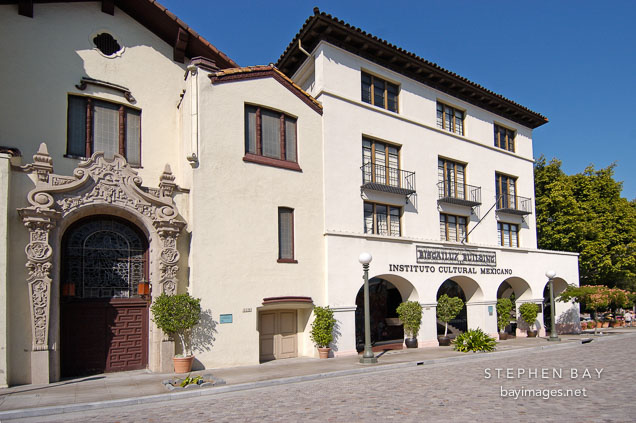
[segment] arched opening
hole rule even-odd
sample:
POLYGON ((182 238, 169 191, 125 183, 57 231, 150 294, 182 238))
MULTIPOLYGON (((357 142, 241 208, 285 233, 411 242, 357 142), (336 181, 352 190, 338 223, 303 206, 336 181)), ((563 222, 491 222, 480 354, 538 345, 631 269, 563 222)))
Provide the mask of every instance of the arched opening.
MULTIPOLYGON (((459 314, 448 322, 448 332, 451 336, 456 335, 467 330, 468 329, 467 310, 466 306, 467 298, 465 293, 460 284, 451 279, 448 279, 439 287, 436 298, 438 301, 441 296, 445 294, 450 297, 457 297, 461 298, 464 304, 459 314)), ((445 329, 445 324, 438 320, 437 323, 437 335, 444 335, 445 329)))
MULTIPOLYGON (((369 298, 370 320, 370 330, 371 342, 374 347, 384 346, 388 349, 402 348, 404 336, 404 331, 397 314, 396 309, 403 300, 402 296, 396 286, 387 280, 377 277, 369 280, 369 298)), ((359 353, 364 349, 365 330, 364 325, 364 286, 362 286, 358 292, 356 299, 355 326, 356 324, 356 347, 359 353)))
POLYGON ((133 224, 121 218, 107 215, 98 215, 81 219, 70 226, 64 233, 61 252, 60 340, 61 368, 63 377, 146 368, 148 362, 148 295, 142 295, 148 279, 148 242, 144 234, 133 224))
POLYGON ((521 278, 517 277, 510 277, 503 281, 499 286, 497 292, 497 299, 503 298, 507 298, 511 300, 513 308, 511 314, 511 320, 509 325, 507 325, 504 331, 510 336, 516 336, 516 330, 519 325, 517 307, 517 302, 532 299, 532 293, 529 284, 521 278))
MULTIPOLYGON (((550 298, 549 281, 544 285, 543 296, 543 322, 546 329, 546 333, 551 332, 551 315, 552 311, 550 302, 550 298)), ((556 306, 556 300, 561 293, 567 288, 567 283, 563 280, 559 278, 553 279, 555 304, 556 306)))
POLYGON ((516 336, 517 323, 516 318, 517 315, 516 304, 517 297, 515 291, 511 285, 508 281, 503 281, 500 285, 497 292, 497 300, 504 298, 508 298, 512 302, 512 307, 510 319, 510 323, 504 328, 504 332, 508 334, 508 336, 516 336))

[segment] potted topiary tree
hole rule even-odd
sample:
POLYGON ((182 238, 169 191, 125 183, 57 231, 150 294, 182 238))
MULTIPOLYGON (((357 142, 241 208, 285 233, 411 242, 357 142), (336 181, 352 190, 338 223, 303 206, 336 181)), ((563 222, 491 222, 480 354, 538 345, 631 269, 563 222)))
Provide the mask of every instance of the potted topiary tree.
POLYGON ((499 331, 499 340, 507 340, 507 333, 505 332, 505 328, 510 322, 510 315, 513 308, 512 301, 508 298, 501 298, 497 300, 496 308, 497 312, 497 324, 499 331))
POLYGON ((450 339, 447 335, 448 329, 448 322, 457 316, 461 311, 464 305, 464 303, 462 299, 458 297, 450 297, 446 294, 444 294, 438 299, 437 306, 437 316, 439 320, 445 323, 445 329, 444 336, 438 336, 438 342, 440 346, 450 346, 450 339))
POLYGON ((187 293, 175 295, 168 295, 163 293, 155 299, 151 307, 151 311, 153 316, 153 320, 159 329, 170 336, 176 335, 180 341, 182 354, 173 356, 175 373, 185 373, 191 371, 194 356, 192 353, 189 335, 192 328, 199 322, 201 313, 200 299, 192 297, 187 293))
POLYGON ((422 314, 422 307, 418 301, 407 301, 401 303, 396 310, 400 320, 403 324, 404 331, 407 336, 405 343, 408 348, 417 348, 418 346, 417 335, 421 326, 422 314))
POLYGON ((539 306, 534 303, 523 303, 519 308, 520 315, 524 322, 528 325, 527 336, 530 337, 537 337, 537 330, 533 330, 539 310, 539 306))
POLYGON ((328 306, 324 307, 316 306, 313 311, 315 317, 311 326, 310 337, 318 349, 320 359, 328 358, 330 348, 329 346, 333 339, 333 331, 336 321, 333 315, 333 311, 328 306))

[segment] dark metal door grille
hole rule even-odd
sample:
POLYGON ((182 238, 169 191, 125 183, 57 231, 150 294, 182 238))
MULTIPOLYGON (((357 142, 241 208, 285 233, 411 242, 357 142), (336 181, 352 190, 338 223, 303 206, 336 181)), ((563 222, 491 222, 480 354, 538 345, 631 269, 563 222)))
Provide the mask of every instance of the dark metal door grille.
POLYGON ((128 298, 137 296, 137 285, 145 279, 146 273, 145 265, 147 247, 142 235, 135 230, 129 225, 115 218, 104 217, 87 221, 72 229, 65 244, 63 284, 73 284, 75 288, 75 297, 82 298, 128 298))

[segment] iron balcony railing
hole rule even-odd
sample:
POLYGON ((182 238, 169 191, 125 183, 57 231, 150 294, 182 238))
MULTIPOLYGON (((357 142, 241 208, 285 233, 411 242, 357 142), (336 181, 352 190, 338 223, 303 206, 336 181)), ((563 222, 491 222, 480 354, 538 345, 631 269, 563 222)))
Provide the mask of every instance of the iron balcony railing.
POLYGON ((438 189, 438 202, 474 207, 481 204, 481 188, 479 187, 465 184, 457 184, 451 181, 442 181, 437 183, 438 189))
POLYGON ((497 211, 518 215, 527 215, 532 213, 532 200, 529 198, 518 196, 514 194, 502 194, 497 197, 497 211))
POLYGON ((362 175, 362 188, 385 192, 410 196, 416 192, 415 183, 415 172, 407 171, 369 162, 365 164, 361 167, 362 175))

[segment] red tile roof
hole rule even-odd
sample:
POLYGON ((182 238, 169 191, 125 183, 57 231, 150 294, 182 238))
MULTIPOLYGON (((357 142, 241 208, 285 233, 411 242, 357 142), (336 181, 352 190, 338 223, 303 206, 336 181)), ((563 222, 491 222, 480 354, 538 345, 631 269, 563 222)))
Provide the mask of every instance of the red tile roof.
POLYGON ((300 40, 305 50, 312 51, 320 41, 324 41, 358 55, 394 71, 460 99, 531 128, 535 128, 549 122, 546 117, 456 74, 403 49, 319 10, 314 7, 314 15, 309 17, 279 59, 276 65, 283 73, 292 76, 308 57, 299 49, 298 44, 300 40))
MULTIPOLYGON (((199 56, 212 60, 219 68, 238 67, 236 63, 167 9, 156 0, 112 0, 101 3, 101 10, 105 13, 111 14, 116 13, 113 5, 129 15, 167 43, 175 48, 175 61, 184 62, 184 57, 191 58, 199 56), (181 31, 181 45, 177 47, 177 42, 181 31)), ((22 3, 17 0, 0 0, 0 4, 20 4, 16 11, 29 17, 37 14, 37 3, 57 3, 52 0, 33 0, 33 3, 22 3)), ((100 2, 94 2, 96 8, 100 8, 100 2)), ((73 4, 73 0, 59 1, 73 4)))
POLYGON ((239 80, 272 77, 277 80, 286 87, 307 104, 322 115, 322 105, 312 96, 295 83, 278 69, 272 65, 261 65, 254 66, 231 68, 221 70, 216 72, 212 72, 209 76, 213 84, 239 80))

